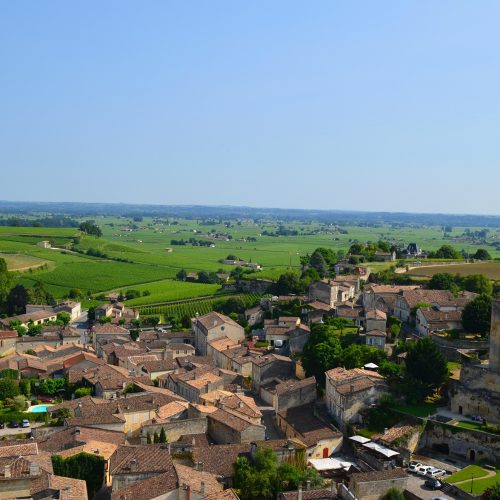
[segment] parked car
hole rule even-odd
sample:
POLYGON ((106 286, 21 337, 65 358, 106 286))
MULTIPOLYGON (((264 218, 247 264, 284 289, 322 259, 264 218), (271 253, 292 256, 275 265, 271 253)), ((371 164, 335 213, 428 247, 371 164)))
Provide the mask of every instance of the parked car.
POLYGON ((23 419, 21 424, 23 428, 27 428, 30 427, 30 423, 28 419, 23 419))
POLYGON ((13 421, 8 424, 8 427, 13 428, 17 428, 19 427, 19 423, 15 421, 13 421))
POLYGON ((437 479, 433 478, 430 478, 425 481, 425 486, 433 490, 438 490, 442 488, 443 484, 437 479))
POLYGON ((418 475, 425 476, 428 470, 432 469, 432 467, 431 466, 423 465, 419 468, 418 467, 417 473, 418 475))
POLYGON ((408 467, 408 471, 411 472, 417 472, 417 470, 423 465, 419 462, 417 462, 411 461, 408 467))
POLYGON ((429 469, 426 473, 426 476, 433 478, 437 478, 442 476, 447 472, 442 469, 440 469, 432 467, 433 468, 429 469))

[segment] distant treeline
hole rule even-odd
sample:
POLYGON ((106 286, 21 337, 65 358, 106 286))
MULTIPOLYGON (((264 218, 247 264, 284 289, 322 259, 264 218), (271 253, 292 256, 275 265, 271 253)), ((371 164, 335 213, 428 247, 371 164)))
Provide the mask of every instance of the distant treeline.
POLYGON ((208 247, 215 243, 211 242, 213 241, 203 240, 198 240, 194 238, 189 238, 188 240, 180 239, 181 240, 172 239, 170 243, 172 245, 178 245, 183 246, 187 245, 196 246, 204 246, 208 247))
POLYGON ((79 222, 71 218, 64 216, 59 216, 55 215, 53 216, 36 218, 36 219, 30 218, 32 219, 18 217, 0 218, 0 226, 29 227, 66 228, 75 228, 79 226, 79 222))
POLYGON ((391 224, 395 227, 413 225, 428 225, 472 227, 500 227, 500 216, 486 215, 461 215, 377 212, 360 212, 354 211, 263 208, 224 206, 176 205, 138 205, 103 203, 47 202, 22 202, 0 201, 0 212, 8 214, 18 213, 24 215, 36 213, 47 213, 71 215, 77 217, 83 217, 100 215, 119 216, 177 217, 191 219, 252 219, 256 221, 274 220, 311 222, 313 221, 341 225, 351 225, 373 227, 380 227, 384 224, 391 224))

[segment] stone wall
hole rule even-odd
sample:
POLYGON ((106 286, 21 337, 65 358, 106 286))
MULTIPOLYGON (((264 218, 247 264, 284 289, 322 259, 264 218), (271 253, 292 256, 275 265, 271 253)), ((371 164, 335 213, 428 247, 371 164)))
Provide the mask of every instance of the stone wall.
POLYGON ((311 384, 304 387, 300 387, 296 389, 291 388, 290 390, 276 396, 275 401, 275 412, 281 411, 304 404, 313 403, 317 398, 316 384, 314 379, 311 384))
POLYGON ((443 453, 448 452, 449 456, 454 456, 462 460, 467 461, 476 462, 483 459, 493 462, 500 462, 500 436, 489 433, 462 428, 430 420, 427 422, 419 443, 419 448, 425 447, 437 450, 443 453))
POLYGON ((472 350, 483 350, 487 351, 489 347, 489 340, 472 340, 462 339, 452 340, 436 334, 432 334, 431 336, 433 340, 437 345, 444 356, 449 360, 453 360, 457 361, 460 360, 460 355, 458 352, 459 349, 472 350))
POLYGON ((363 500, 378 500, 385 492, 391 488, 397 488, 402 490, 406 490, 407 478, 390 479, 384 480, 364 482, 357 483, 353 482, 349 489, 353 492, 356 497, 363 500))
POLYGON ((146 444, 147 440, 147 433, 149 432, 152 437, 156 431, 159 434, 162 428, 164 429, 169 442, 177 441, 182 435, 201 434, 205 434, 207 431, 207 422, 206 418, 187 418, 189 419, 179 420, 161 424, 150 424, 142 426, 140 436, 141 440, 141 444, 146 444))

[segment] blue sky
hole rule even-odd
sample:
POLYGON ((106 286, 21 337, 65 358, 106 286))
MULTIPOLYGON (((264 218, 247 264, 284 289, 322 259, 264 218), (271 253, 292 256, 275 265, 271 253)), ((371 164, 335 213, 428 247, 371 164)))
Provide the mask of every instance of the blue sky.
POLYGON ((198 204, 392 211, 500 214, 500 1, 314 1, 197 2, 191 1, 14 1, 2 3, 0 14, 0 199, 13 200, 198 204))

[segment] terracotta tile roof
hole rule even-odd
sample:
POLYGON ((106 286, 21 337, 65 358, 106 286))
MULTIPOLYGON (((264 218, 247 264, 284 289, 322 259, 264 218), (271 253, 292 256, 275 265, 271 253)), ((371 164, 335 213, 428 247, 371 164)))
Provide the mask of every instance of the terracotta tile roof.
POLYGON ((365 315, 366 319, 375 319, 386 320, 388 315, 384 312, 378 309, 373 309, 375 310, 370 310, 365 312, 365 315))
POLYGON ((197 322, 203 326, 206 330, 210 330, 221 325, 228 324, 242 328, 241 326, 229 317, 213 311, 205 315, 192 319, 193 322, 197 322))
POLYGON ((368 331, 366 333, 367 336, 376 337, 380 337, 384 338, 388 336, 387 335, 386 332, 376 329, 368 331))
POLYGON ((94 443, 98 442, 108 444, 115 446, 122 445, 125 441, 125 435, 121 432, 82 426, 69 426, 60 431, 36 439, 41 450, 53 453, 59 452, 77 446, 83 445, 87 443, 94 443))
POLYGON ((115 491, 111 495, 111 500, 134 499, 149 500, 160 497, 178 488, 178 480, 175 470, 172 472, 163 473, 132 484, 115 491))
POLYGON ((0 339, 17 338, 18 336, 18 335, 17 331, 13 330, 0 330, 0 339))
MULTIPOLYGON (((27 477, 30 477, 30 461, 22 457, 10 457, 0 458, 0 485, 2 480, 9 479, 8 477, 5 477, 6 468, 10 468, 10 478, 15 479, 27 477)), ((0 492, 3 488, 0 486, 0 492)))
POLYGON ((0 458, 13 457, 25 456, 38 454, 38 446, 36 442, 26 442, 17 444, 14 442, 10 442, 0 445, 0 458))
POLYGON ((428 323, 440 322, 444 322, 448 321, 453 322, 457 322, 461 321, 462 317, 462 311, 440 311, 433 308, 421 308, 420 311, 428 323))
POLYGON ((129 474, 132 472, 137 473, 154 473, 158 474, 166 472, 175 473, 172 460, 167 445, 149 445, 140 445, 136 446, 130 445, 125 445, 119 446, 113 455, 110 460, 110 471, 112 475, 129 474))
POLYGON ((206 496, 204 500, 240 500, 238 496, 235 491, 236 490, 230 489, 228 489, 217 493, 206 496))
POLYGON ((39 310, 33 312, 19 315, 7 318, 1 320, 3 324, 7 325, 12 321, 18 320, 25 323, 31 320, 36 321, 48 319, 58 315, 54 311, 46 310, 39 310))
POLYGON ((330 311, 332 309, 329 304, 327 304, 317 300, 307 303, 307 307, 308 306, 316 310, 330 311))
POLYGON ((209 472, 199 471, 187 466, 176 463, 174 466, 177 473, 179 485, 189 484, 193 492, 201 493, 201 483, 204 482, 205 491, 205 495, 210 495, 222 492, 223 488, 222 484, 219 483, 215 475, 209 472))
MULTIPOLYGON (((333 494, 331 488, 325 488, 321 489, 317 489, 309 490, 304 489, 302 492, 302 500, 331 500, 337 497, 336 492, 333 494)), ((284 500, 295 500, 299 499, 298 491, 282 492, 282 496, 284 500)))
POLYGON ((419 430, 418 426, 412 425, 410 424, 400 423, 388 429, 383 433, 372 436, 372 440, 379 440, 385 442, 383 443, 391 444, 398 439, 404 436, 419 430))
POLYGON ((395 294, 406 291, 418 289, 421 287, 418 285, 384 285, 370 284, 364 287, 365 292, 371 291, 377 294, 381 294, 390 293, 395 294))
POLYGON ((110 443, 99 441, 90 441, 86 443, 81 445, 58 452, 57 454, 63 457, 68 457, 76 455, 83 452, 90 454, 93 454, 101 456, 106 460, 110 458, 117 449, 118 445, 110 443))
POLYGON ((263 366, 276 361, 287 362, 293 363, 293 361, 288 357, 275 354, 270 354, 268 355, 256 357, 252 359, 252 363, 253 363, 259 366, 263 366))
POLYGON ((356 368, 348 370, 341 367, 337 367, 326 372, 327 378, 337 383, 350 381, 360 377, 365 376, 372 378, 383 380, 384 377, 378 373, 369 370, 365 370, 360 368, 356 368))
POLYGON ((120 326, 109 323, 107 324, 93 326, 93 332, 96 334, 124 334, 128 335, 130 331, 120 326))
MULTIPOLYGON (((37 497, 38 496, 47 497, 43 492, 48 491, 52 493, 55 490, 59 492, 58 498, 62 498, 70 500, 80 500, 88 498, 87 493, 86 482, 83 480, 59 476, 42 471, 41 476, 32 483, 30 491, 31 496, 37 497)), ((50 498, 54 498, 51 495, 50 498)))
POLYGON ((299 390, 306 387, 311 386, 316 386, 316 380, 314 376, 312 377, 306 378, 302 380, 295 380, 293 379, 285 381, 276 385, 274 389, 278 395, 288 392, 292 390, 299 390))
POLYGON ((220 404, 221 404, 223 408, 229 408, 249 417, 256 418, 261 417, 262 413, 259 409, 254 399, 251 397, 240 394, 233 394, 226 397, 223 396, 220 404))
POLYGON ((228 348, 235 347, 239 345, 232 340, 226 337, 225 337, 218 339, 207 343, 213 348, 211 349, 213 349, 217 351, 224 351, 228 349, 228 348))
POLYGON ((252 425, 249 421, 239 417, 222 409, 217 409, 216 411, 211 413, 207 415, 207 418, 217 421, 222 424, 226 426, 239 432, 243 431, 252 425))
POLYGON ((177 364, 171 359, 162 359, 158 360, 151 360, 145 361, 140 363, 139 366, 144 369, 149 373, 164 371, 172 371, 177 368, 177 364))
POLYGON ((448 290, 436 290, 418 289, 414 290, 410 290, 401 292, 401 295, 411 309, 417 304, 423 302, 427 302, 433 304, 439 304, 443 302, 450 302, 454 298, 452 293, 448 290))
POLYGON ((244 454, 249 454, 249 444, 231 444, 229 445, 194 446, 193 451, 193 461, 196 463, 202 462, 203 466, 203 470, 228 478, 234 477, 234 464, 239 455, 244 454))
POLYGON ((409 476, 404 469, 398 468, 387 470, 357 473, 353 473, 350 479, 358 483, 364 482, 381 481, 396 479, 405 478, 409 476))
POLYGON ((348 394, 352 394, 358 392, 364 391, 370 389, 376 385, 372 380, 367 377, 362 377, 364 378, 359 378, 352 381, 348 381, 338 385, 335 388, 337 392, 343 395, 348 394))
POLYGON ((278 413, 280 417, 286 421, 295 431, 298 435, 298 438, 305 443, 308 447, 316 445, 322 439, 328 439, 340 437, 341 433, 337 430, 331 427, 314 415, 312 406, 308 404, 287 409, 278 413))

